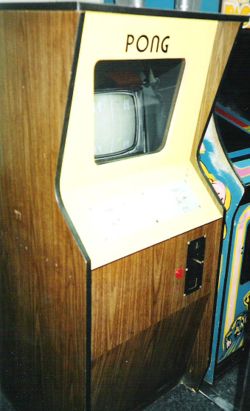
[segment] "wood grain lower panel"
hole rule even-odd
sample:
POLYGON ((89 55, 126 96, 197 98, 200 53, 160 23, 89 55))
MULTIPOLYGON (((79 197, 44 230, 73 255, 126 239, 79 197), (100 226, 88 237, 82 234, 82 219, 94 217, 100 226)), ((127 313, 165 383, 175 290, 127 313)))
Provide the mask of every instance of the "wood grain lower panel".
POLYGON ((178 383, 185 371, 197 333, 203 319, 204 310, 209 297, 207 296, 192 304, 187 308, 182 309, 171 316, 146 330, 98 358, 93 362, 92 379, 92 411, 116 410, 123 411, 128 411, 133 410, 140 404, 150 401, 160 388, 164 386, 169 388, 178 383))
POLYGON ((99 411, 107 409, 132 410, 145 400, 149 399, 152 394, 163 385, 173 386, 185 375, 191 385, 195 387, 199 384, 208 365, 215 293, 217 284, 218 260, 222 230, 222 219, 193 230, 98 269, 92 272, 92 391, 93 411, 99 411), (187 242, 206 235, 206 246, 202 288, 184 297, 184 286, 185 278, 179 279, 174 275, 177 268, 186 266, 187 250, 187 242))
POLYGON ((97 269, 92 272, 92 359, 96 358, 139 333, 164 319, 195 301, 211 292, 211 301, 210 310, 212 309, 217 273, 222 221, 219 220, 186 233, 97 269), (187 248, 188 241, 206 235, 206 252, 202 288, 196 292, 184 297, 184 286, 185 278, 177 279, 175 275, 176 269, 180 267, 186 268, 187 248))

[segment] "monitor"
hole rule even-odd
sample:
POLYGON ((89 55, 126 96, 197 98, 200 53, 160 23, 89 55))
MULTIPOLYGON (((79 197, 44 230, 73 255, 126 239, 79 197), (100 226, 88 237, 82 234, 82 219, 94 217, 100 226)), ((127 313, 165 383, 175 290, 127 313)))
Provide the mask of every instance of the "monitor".
POLYGON ((159 151, 164 145, 166 141, 166 133, 170 120, 179 87, 183 64, 181 59, 174 59, 170 60, 150 60, 98 62, 95 69, 95 160, 99 164, 119 160, 123 158, 141 154, 153 153, 159 151))
POLYGON ((145 152, 145 139, 143 135, 143 125, 142 96, 140 90, 120 90, 111 89, 109 90, 102 90, 95 93, 95 155, 97 162, 104 162, 130 155, 141 153, 145 152))

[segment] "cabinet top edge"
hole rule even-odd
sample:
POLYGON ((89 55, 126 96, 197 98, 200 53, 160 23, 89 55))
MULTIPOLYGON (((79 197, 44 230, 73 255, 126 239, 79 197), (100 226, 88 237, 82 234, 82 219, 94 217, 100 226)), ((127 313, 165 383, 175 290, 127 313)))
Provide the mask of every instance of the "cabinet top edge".
POLYGON ((234 15, 215 13, 192 12, 173 10, 168 10, 144 8, 127 7, 116 5, 89 3, 79 1, 67 2, 48 2, 39 2, 33 3, 29 2, 17 3, 0 3, 0 11, 17 11, 21 10, 34 11, 41 11, 45 10, 50 11, 76 11, 78 12, 91 11, 113 13, 118 13, 136 15, 155 16, 184 18, 226 21, 234 21, 243 22, 249 20, 249 16, 239 15, 234 15))

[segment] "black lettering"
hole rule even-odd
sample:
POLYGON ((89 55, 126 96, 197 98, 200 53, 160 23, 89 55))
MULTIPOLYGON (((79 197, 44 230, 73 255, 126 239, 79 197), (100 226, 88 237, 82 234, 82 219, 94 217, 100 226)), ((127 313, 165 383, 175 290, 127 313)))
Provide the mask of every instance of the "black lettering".
POLYGON ((168 50, 168 45, 169 47, 168 41, 170 38, 170 36, 167 36, 162 40, 161 45, 161 49, 165 54, 168 50))
POLYGON ((145 35, 141 35, 138 39, 136 45, 137 49, 139 52, 143 52, 147 49, 149 42, 149 40, 147 36, 145 35), (144 47, 142 48, 143 47, 139 45, 139 43, 142 39, 146 40, 146 43, 144 43, 144 47))
POLYGON ((154 52, 158 53, 159 51, 165 53, 169 52, 168 51, 169 43, 170 36, 166 36, 161 40, 159 36, 155 35, 151 38, 150 38, 146 35, 141 35, 136 39, 135 35, 129 34, 128 33, 126 44, 125 51, 128 52, 129 47, 133 45, 134 49, 136 47, 137 51, 140 52, 145 52, 149 47, 150 45, 150 52, 154 52))
POLYGON ((134 41, 134 36, 130 34, 127 35, 126 51, 127 52, 128 50, 128 46, 132 45, 134 41))
POLYGON ((150 52, 154 51, 153 50, 154 44, 155 39, 157 41, 156 45, 157 43, 155 51, 158 52, 160 39, 159 36, 155 35, 152 39, 151 44, 150 52))

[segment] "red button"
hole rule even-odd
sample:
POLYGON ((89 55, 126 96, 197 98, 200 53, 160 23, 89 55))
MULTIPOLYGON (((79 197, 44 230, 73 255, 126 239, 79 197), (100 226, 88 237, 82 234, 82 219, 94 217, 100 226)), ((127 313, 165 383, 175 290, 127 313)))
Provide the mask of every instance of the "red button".
POLYGON ((175 275, 177 279, 181 279, 183 278, 185 273, 185 269, 181 267, 179 268, 177 268, 175 272, 175 275))

